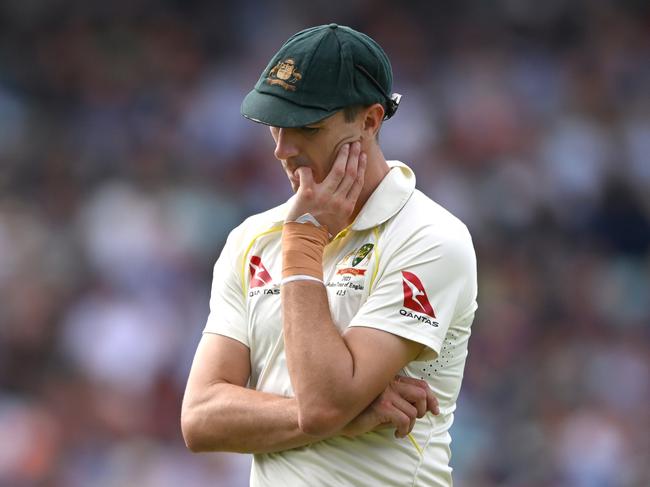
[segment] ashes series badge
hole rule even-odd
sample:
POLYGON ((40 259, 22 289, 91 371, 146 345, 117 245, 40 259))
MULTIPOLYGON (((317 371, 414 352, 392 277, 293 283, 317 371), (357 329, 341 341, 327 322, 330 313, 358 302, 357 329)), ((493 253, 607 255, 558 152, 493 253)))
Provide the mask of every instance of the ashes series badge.
POLYGON ((335 273, 327 284, 328 287, 337 288, 336 296, 345 296, 350 290, 355 291, 363 291, 365 287, 365 278, 374 244, 370 243, 366 243, 356 250, 348 254, 337 264, 335 273))

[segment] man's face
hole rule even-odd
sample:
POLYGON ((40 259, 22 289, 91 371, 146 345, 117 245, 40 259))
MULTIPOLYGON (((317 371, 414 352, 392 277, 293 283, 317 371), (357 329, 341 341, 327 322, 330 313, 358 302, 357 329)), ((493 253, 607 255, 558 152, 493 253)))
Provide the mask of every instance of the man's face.
POLYGON ((354 122, 345 122, 343 111, 339 111, 333 115, 316 123, 304 127, 294 128, 287 128, 269 127, 276 145, 274 153, 275 157, 280 160, 292 186, 294 193, 299 189, 299 178, 295 172, 298 167, 305 166, 311 168, 315 182, 320 184, 329 172, 337 155, 339 150, 344 144, 360 140, 362 132, 362 118, 360 114, 354 122))

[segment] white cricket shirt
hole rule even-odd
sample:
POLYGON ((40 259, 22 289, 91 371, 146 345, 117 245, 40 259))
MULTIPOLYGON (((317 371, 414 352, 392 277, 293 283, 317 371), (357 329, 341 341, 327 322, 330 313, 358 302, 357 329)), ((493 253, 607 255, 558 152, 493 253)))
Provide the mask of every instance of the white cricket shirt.
MULTIPOLYGON (((408 167, 397 161, 389 161, 391 170, 373 193, 351 226, 344 230, 324 249, 323 268, 332 318, 342 332, 348 325, 375 328, 424 344, 425 349, 418 359, 403 369, 402 374, 426 380, 439 401, 441 414, 436 417, 430 414, 417 421, 410 438, 396 439, 391 428, 353 438, 337 437, 278 453, 254 455, 251 477, 251 486, 451 486, 449 433, 463 374, 470 328, 477 305, 476 258, 469 232, 462 222, 415 188, 415 176, 408 167)), ((281 228, 289 207, 288 203, 247 219, 231 233, 215 266, 210 304, 211 311, 204 332, 223 335, 238 340, 250 349, 251 365, 250 388, 285 396, 294 396, 287 368, 282 333, 280 289, 281 271, 281 228)), ((380 353, 376 364, 382 366, 380 353)))

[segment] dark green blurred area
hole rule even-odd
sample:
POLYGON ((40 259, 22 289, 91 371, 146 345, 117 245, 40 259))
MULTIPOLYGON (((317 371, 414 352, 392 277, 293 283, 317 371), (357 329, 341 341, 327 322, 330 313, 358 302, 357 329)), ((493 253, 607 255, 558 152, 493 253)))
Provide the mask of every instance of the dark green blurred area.
POLYGON ((650 12, 646 1, 516 1, 402 2, 350 0, 342 7, 323 1, 176 1, 50 2, 7 0, 0 3, 0 486, 247 486, 248 457, 237 455, 191 455, 183 445, 179 424, 180 402, 193 353, 207 317, 211 270, 229 231, 246 216, 283 202, 290 194, 267 130, 240 117, 239 105, 272 54, 288 36, 307 26, 331 22, 349 25, 372 36, 385 48, 393 64, 396 91, 404 95, 398 114, 382 128, 381 141, 387 158, 400 159, 415 169, 419 188, 465 221, 473 234, 479 265, 479 307, 452 437, 456 485, 475 487, 640 487, 650 485, 650 414, 650 12))

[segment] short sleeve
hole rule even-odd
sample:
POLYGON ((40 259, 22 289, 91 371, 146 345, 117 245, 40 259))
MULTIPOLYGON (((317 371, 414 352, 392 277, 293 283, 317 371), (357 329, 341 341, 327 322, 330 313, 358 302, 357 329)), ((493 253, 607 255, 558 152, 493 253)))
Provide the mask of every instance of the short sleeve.
POLYGON ((439 236, 432 232, 420 232, 398 248, 388 249, 380 259, 377 276, 366 301, 353 318, 349 326, 369 327, 382 330, 427 346, 417 360, 436 359, 451 323, 465 319, 476 310, 476 258, 469 233, 451 236, 439 236))
POLYGON ((237 263, 241 260, 238 256, 240 249, 237 244, 236 229, 230 234, 224 247, 214 267, 210 301, 210 312, 203 332, 223 335, 239 341, 249 347, 247 324, 245 314, 246 310, 242 288, 241 278, 237 263))

